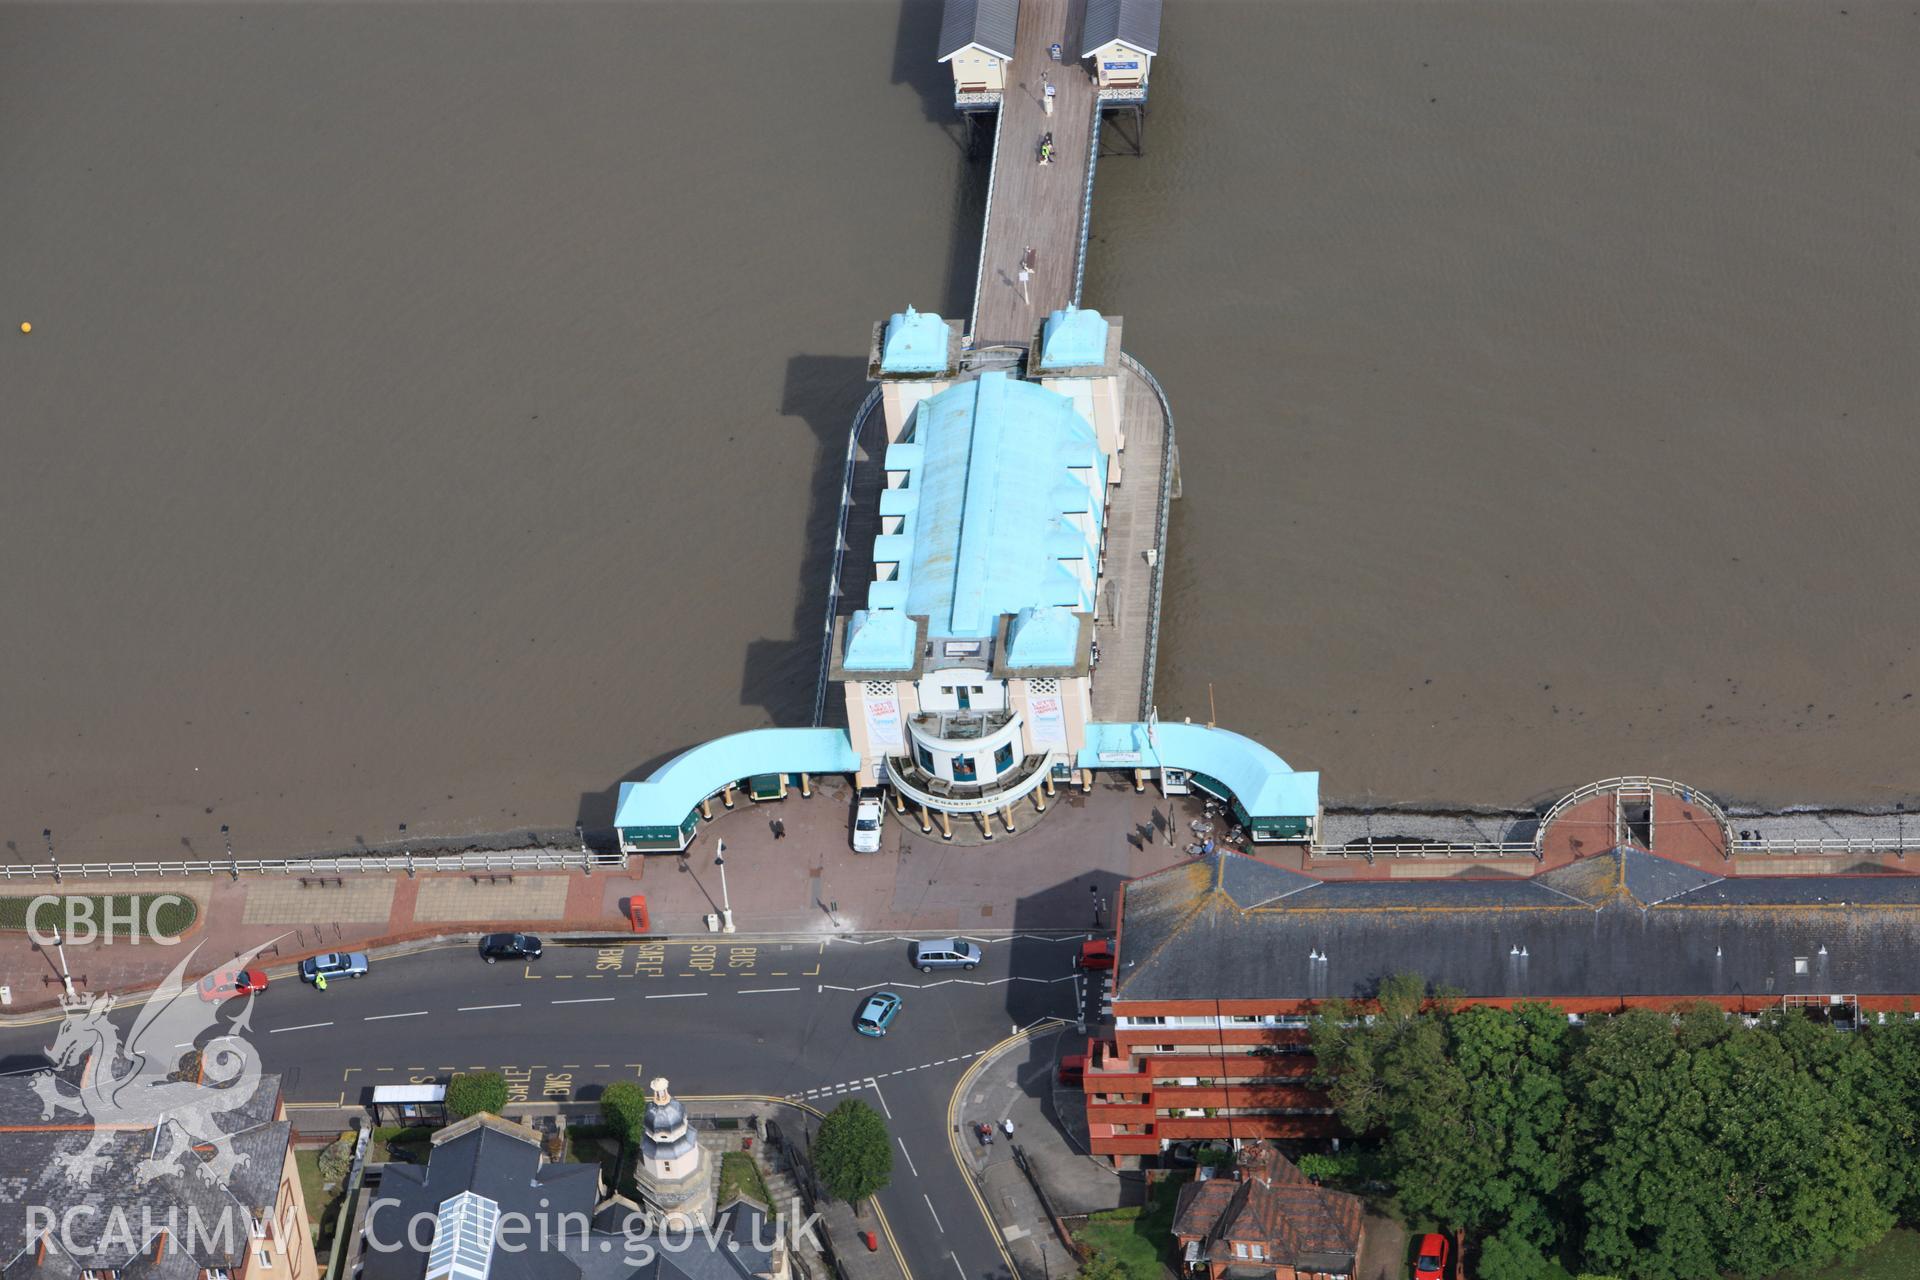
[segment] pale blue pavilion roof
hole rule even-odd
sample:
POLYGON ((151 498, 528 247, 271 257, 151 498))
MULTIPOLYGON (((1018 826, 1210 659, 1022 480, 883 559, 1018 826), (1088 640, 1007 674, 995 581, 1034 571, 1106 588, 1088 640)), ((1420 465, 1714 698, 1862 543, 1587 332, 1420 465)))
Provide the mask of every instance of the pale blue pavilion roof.
POLYGON ((614 824, 618 827, 678 827, 698 804, 726 786, 757 775, 780 773, 853 773, 860 767, 846 730, 834 728, 764 728, 727 735, 692 748, 663 765, 646 780, 620 784, 614 824))
POLYGON ((1096 311, 1070 307, 1052 312, 1043 325, 1040 368, 1045 369, 1105 365, 1109 322, 1096 311))
POLYGON ((1009 668, 1043 668, 1072 666, 1077 660, 1080 619, 1064 607, 1052 606, 1046 608, 1022 610, 1010 623, 1006 664, 1009 668))
POLYGON ((1146 723, 1130 723, 1092 723, 1087 726, 1087 740, 1076 761, 1081 768, 1166 767, 1204 774, 1226 785, 1250 815, 1259 818, 1311 816, 1319 812, 1319 772, 1295 772, 1277 754, 1252 739, 1225 729, 1184 723, 1155 724, 1151 739, 1146 723), (1103 755, 1138 759, 1101 759, 1103 755))
MULTIPOLYGON (((994 370, 923 401, 918 409, 914 446, 888 448, 886 470, 907 470, 920 499, 908 525, 913 542, 906 613, 929 619, 929 632, 938 636, 990 638, 1000 615, 1053 605, 1089 612, 1093 604, 1084 586, 1055 558, 1056 531, 1070 529, 1053 494, 1069 468, 1087 468, 1104 486, 1106 465, 1092 430, 1068 398, 994 370)), ((1096 503, 1091 514, 1097 527, 1100 509, 1096 503)))
MULTIPOLYGON (((867 671, 903 671, 914 667, 917 630, 912 620, 896 608, 877 608, 855 611, 847 629, 843 667, 848 670, 867 671)), ((890 589, 902 585, 894 582, 874 583, 869 602, 879 606, 884 601, 895 601, 905 593, 890 589)))
POLYGON ((937 314, 919 312, 909 305, 904 312, 892 314, 885 328, 880 369, 885 373, 932 373, 944 371, 948 366, 950 334, 945 321, 937 314))

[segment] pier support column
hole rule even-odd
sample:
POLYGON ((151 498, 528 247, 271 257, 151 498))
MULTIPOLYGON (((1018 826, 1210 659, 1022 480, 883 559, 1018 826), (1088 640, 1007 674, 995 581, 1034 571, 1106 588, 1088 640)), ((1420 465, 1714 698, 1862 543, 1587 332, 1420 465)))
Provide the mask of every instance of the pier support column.
POLYGON ((1046 795, 1050 798, 1055 795, 1055 786, 1052 768, 1049 768, 1044 779, 1044 788, 1046 795))
MULTIPOLYGON (((906 804, 904 795, 897 791, 893 791, 893 799, 897 814, 903 814, 906 812, 906 804)), ((923 820, 923 829, 926 826, 923 820)), ((924 805, 922 808, 924 814, 924 805)))
POLYGON ((1092 786, 1092 769, 1083 769, 1079 771, 1079 777, 1081 788, 1083 793, 1090 793, 1092 786))
POLYGON ((1133 772, 1134 791, 1139 794, 1144 792, 1144 771, 1136 767, 1133 772))
POLYGON ((1031 799, 1037 813, 1043 814, 1046 810, 1046 804, 1041 792, 1037 790, 1031 793, 1031 799))
POLYGON ((801 787, 803 798, 810 798, 812 794, 810 779, 810 774, 803 772, 800 775, 801 783, 801 787))
POLYGON ((733 795, 735 784, 730 782, 723 788, 723 805, 727 810, 732 810, 735 806, 733 795))
POLYGON ((712 819, 711 804, 711 796, 702 800, 699 805, 703 818, 710 821, 712 819))
POLYGON ((953 838, 949 815, 944 811, 937 811, 939 823, 942 829, 943 839, 949 841, 953 838))
MULTIPOLYGON (((923 834, 931 834, 932 828, 929 811, 923 802, 919 807, 920 811, 920 826, 923 834)), ((904 811, 904 803, 902 803, 902 811, 904 811)))
POLYGON ((1001 814, 1007 833, 1012 834, 1016 833, 1016 829, 1013 822, 1011 805, 1002 807, 1001 814))
POLYGON ((978 816, 983 836, 986 841, 992 841, 995 837, 991 825, 991 812, 981 812, 978 816))

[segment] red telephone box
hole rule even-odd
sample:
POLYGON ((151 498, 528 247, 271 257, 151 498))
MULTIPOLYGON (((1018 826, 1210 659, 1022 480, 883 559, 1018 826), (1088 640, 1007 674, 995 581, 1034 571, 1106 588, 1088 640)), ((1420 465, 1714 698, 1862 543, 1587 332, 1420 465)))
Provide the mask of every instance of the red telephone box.
POLYGON ((630 926, 635 933, 646 934, 649 929, 649 918, 646 900, 643 895, 635 895, 629 899, 629 914, 630 926))

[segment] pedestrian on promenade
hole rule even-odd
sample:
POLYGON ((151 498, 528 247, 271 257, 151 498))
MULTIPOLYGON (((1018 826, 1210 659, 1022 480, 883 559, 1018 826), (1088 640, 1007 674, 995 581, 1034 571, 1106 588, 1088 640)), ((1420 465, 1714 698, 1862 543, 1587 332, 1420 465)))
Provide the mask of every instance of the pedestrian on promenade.
POLYGON ((784 838, 785 833, 783 820, 776 818, 771 820, 770 825, 773 836, 776 841, 784 838))

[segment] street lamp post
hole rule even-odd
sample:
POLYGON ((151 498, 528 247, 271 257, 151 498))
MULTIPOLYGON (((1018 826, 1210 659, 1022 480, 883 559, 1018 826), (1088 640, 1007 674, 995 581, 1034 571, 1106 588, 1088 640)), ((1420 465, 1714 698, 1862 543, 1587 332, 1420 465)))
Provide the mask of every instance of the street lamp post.
POLYGON ((55 883, 63 883, 63 878, 54 849, 50 828, 43 828, 43 837, 46 843, 49 859, 53 867, 55 883))
POLYGON ((722 932, 730 934, 736 932, 731 910, 726 878, 724 853, 725 849, 724 840, 719 840, 717 845, 714 863, 719 868, 722 893, 722 932))
POLYGON ((75 998, 75 991, 65 955, 63 937, 57 924, 54 928, 54 939, 61 970, 65 999, 72 1002, 75 998))

